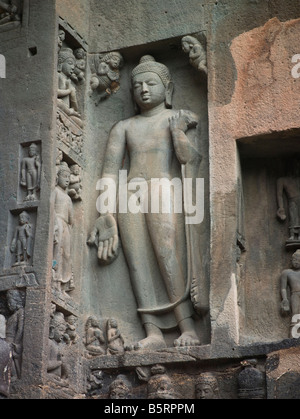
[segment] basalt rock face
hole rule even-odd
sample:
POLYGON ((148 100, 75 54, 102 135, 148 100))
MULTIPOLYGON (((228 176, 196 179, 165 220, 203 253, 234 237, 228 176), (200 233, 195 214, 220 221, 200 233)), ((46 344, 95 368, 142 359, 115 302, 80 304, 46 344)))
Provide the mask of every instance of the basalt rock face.
POLYGON ((101 399, 298 398, 299 367, 298 363, 300 300, 300 175, 299 166, 300 144, 299 109, 300 87, 300 5, 294 0, 175 1, 21 0, 0 1, 1 150, 0 163, 0 232, 0 397, 16 399, 101 399))

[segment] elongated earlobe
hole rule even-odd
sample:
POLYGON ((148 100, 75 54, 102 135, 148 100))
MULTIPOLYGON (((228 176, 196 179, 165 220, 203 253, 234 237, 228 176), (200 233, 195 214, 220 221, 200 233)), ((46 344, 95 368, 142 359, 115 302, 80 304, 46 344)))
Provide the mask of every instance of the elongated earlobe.
POLYGON ((174 85, 173 82, 169 82, 166 88, 166 98, 165 100, 166 108, 171 109, 172 109, 172 101, 174 89, 174 85))

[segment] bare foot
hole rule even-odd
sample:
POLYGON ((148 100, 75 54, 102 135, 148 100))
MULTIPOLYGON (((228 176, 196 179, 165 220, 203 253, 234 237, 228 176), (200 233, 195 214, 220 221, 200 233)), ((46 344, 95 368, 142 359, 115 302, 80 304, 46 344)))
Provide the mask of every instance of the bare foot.
POLYGON ((148 337, 140 341, 136 344, 134 348, 137 350, 140 349, 145 349, 154 350, 166 348, 166 344, 164 338, 160 336, 148 336, 148 337))
POLYGON ((195 333, 191 332, 184 332, 179 338, 174 341, 174 345, 175 347, 194 346, 198 346, 200 345, 200 341, 195 333))

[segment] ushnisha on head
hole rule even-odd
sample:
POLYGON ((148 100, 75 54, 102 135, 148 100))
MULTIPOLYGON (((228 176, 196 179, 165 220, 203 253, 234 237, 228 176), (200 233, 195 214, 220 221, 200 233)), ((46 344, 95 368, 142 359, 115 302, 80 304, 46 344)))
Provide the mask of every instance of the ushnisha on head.
POLYGON ((140 60, 139 64, 133 69, 132 74, 132 86, 135 82, 140 75, 152 73, 156 74, 161 82, 165 89, 165 102, 166 108, 172 108, 173 83, 172 82, 170 73, 168 68, 164 64, 157 62, 153 56, 149 55, 144 55, 140 60))

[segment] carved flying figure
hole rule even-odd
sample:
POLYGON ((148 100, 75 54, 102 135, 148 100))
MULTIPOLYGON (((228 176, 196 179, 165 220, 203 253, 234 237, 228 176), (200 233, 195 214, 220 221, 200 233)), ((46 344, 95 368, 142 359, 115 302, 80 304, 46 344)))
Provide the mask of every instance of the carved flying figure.
POLYGON ((18 24, 20 22, 21 18, 20 14, 19 7, 10 0, 6 1, 0 0, 0 25, 3 25, 10 22, 14 22, 18 24))
POLYGON ((184 52, 189 54, 190 64, 195 68, 200 71, 204 72, 207 76, 208 69, 207 71, 207 55, 205 49, 197 39, 191 36, 186 36, 182 38, 182 48, 184 52))
POLYGON ((98 103, 103 100, 108 98, 111 94, 117 92, 120 87, 120 70, 123 64, 123 58, 121 54, 117 52, 112 52, 102 55, 96 55, 94 59, 94 64, 96 73, 92 75, 91 80, 91 87, 92 91, 97 90, 100 94, 98 103))

